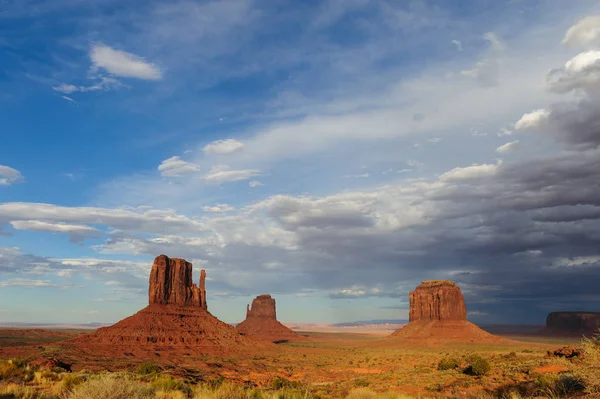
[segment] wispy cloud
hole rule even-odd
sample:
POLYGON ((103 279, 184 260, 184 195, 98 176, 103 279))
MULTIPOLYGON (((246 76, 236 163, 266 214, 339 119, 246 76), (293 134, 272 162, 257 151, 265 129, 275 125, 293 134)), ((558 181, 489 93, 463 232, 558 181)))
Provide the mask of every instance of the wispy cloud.
POLYGON ((0 186, 10 186, 17 183, 23 183, 24 179, 20 171, 8 166, 0 165, 0 186))
POLYGON ((90 58, 93 64, 91 69, 96 70, 101 69, 111 74, 122 77, 133 78, 148 80, 158 80, 162 78, 162 73, 158 67, 150 63, 146 62, 143 58, 127 52, 115 49, 103 44, 95 44, 91 46, 90 54, 90 58))

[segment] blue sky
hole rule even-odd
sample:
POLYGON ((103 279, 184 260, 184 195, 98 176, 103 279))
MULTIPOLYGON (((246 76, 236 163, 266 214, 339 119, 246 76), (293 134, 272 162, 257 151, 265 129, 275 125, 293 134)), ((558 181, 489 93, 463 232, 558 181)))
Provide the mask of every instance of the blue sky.
POLYGON ((482 323, 540 323, 551 310, 600 310, 597 282, 600 275, 599 131, 594 116, 599 109, 600 8, 595 1, 442 1, 344 0, 259 2, 250 0, 143 2, 41 0, 7 2, 0 12, 0 322, 114 322, 147 304, 147 277, 153 258, 162 253, 192 261, 197 275, 206 268, 209 310, 228 323, 243 319, 246 303, 261 292, 275 295, 282 321, 321 322, 407 318, 408 292, 425 279, 452 278, 463 287, 471 320, 482 323))

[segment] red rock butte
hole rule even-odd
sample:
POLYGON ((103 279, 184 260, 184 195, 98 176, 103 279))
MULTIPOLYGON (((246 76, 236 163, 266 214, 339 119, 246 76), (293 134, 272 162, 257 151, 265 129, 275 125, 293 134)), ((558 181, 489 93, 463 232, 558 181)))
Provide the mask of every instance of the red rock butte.
POLYGON ((276 306, 275 299, 268 294, 258 295, 252 302, 252 305, 247 305, 246 319, 235 327, 243 334, 252 338, 274 342, 298 341, 307 339, 307 338, 293 331, 279 322, 276 317, 276 306))
POLYGON ((171 259, 164 255, 160 255, 155 260, 151 270, 149 281, 149 306, 111 326, 101 328, 92 333, 83 335, 71 340, 64 342, 64 346, 85 353, 107 357, 122 357, 133 356, 137 358, 155 357, 158 353, 166 351, 175 356, 179 354, 219 354, 245 352, 259 347, 259 343, 242 336, 234 327, 219 320, 207 310, 205 283, 206 274, 203 269, 200 275, 200 287, 192 282, 192 264, 182 259, 175 258, 171 259))
POLYGON ((591 335, 597 332, 600 328, 600 312, 566 311, 561 312, 553 312, 547 315, 546 322, 545 333, 556 335, 591 335))
POLYGON ((460 289, 454 282, 446 280, 432 280, 425 281, 409 294, 409 324, 394 332, 390 337, 400 337, 409 339, 439 341, 501 342, 505 339, 487 333, 474 324, 467 321, 467 311, 463 295, 460 289))

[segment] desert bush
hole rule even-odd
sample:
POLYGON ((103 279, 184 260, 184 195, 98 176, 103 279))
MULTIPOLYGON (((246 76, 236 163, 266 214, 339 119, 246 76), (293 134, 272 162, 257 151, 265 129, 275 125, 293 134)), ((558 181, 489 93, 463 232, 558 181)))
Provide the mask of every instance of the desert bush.
POLYGON ((159 372, 159 369, 155 364, 151 363, 141 363, 136 369, 136 373, 140 375, 145 375, 154 374, 159 372))
POLYGON ((455 369, 459 367, 459 363, 457 359, 453 358, 444 358, 438 363, 437 368, 439 370, 448 370, 455 369))
POLYGON ((488 374, 491 370, 490 362, 478 355, 473 355, 468 358, 469 364, 465 370, 466 374, 477 376, 483 376, 488 374))
POLYGON ((582 339, 583 358, 574 371, 574 376, 578 378, 583 385, 585 385, 585 391, 589 394, 596 394, 600 393, 600 374, 597 369, 600 369, 600 330, 591 337, 587 337, 582 339))
POLYGON ((364 387, 368 387, 370 383, 367 379, 362 378, 358 378, 354 380, 354 386, 358 388, 364 387))
POLYGON ((300 384, 299 383, 295 381, 291 381, 285 378, 279 376, 274 378, 271 384, 271 385, 275 390, 279 390, 287 388, 294 388, 292 389, 298 388, 300 384))
POLYGON ((73 374, 64 374, 61 381, 60 391, 64 393, 68 393, 72 392, 75 387, 83 383, 85 381, 80 376, 73 374))
POLYGON ((12 383, 7 385, 0 388, 0 398, 31 399, 59 399, 58 396, 48 393, 41 391, 37 391, 33 388, 18 384, 12 383))
POLYGON ((348 397, 347 395, 346 399, 377 399, 378 395, 373 391, 367 388, 363 387, 361 388, 357 388, 349 392, 348 397))
POLYGON ((171 376, 167 375, 158 375, 151 383, 151 387, 158 391, 165 392, 180 391, 186 393, 191 393, 191 389, 188 385, 181 381, 171 376))
POLYGON ((4 360, 0 361, 0 381, 6 381, 10 382, 19 383, 29 382, 33 380, 34 376, 33 370, 23 361, 18 359, 11 359, 9 360, 4 360))
POLYGON ((128 375, 112 374, 102 374, 91 378, 73 389, 72 393, 67 396, 68 399, 105 399, 109 398, 114 399, 154 399, 154 390, 146 385, 132 379, 128 375))

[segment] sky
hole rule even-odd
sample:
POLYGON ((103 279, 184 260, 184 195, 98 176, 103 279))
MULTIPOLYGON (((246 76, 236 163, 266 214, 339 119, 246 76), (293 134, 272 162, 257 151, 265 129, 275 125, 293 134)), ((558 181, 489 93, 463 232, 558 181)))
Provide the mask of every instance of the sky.
POLYGON ((7 0, 0 6, 0 322, 113 323, 146 306, 149 272, 153 259, 161 253, 193 262, 195 281, 206 268, 209 311, 226 322, 241 322, 248 302, 258 294, 269 293, 276 297, 280 321, 325 323, 378 319, 408 319, 408 293, 424 279, 451 279, 463 288, 470 320, 482 324, 540 324, 550 311, 577 310, 600 311, 600 85, 600 6, 597 1, 527 0, 413 0, 225 1, 7 0))

